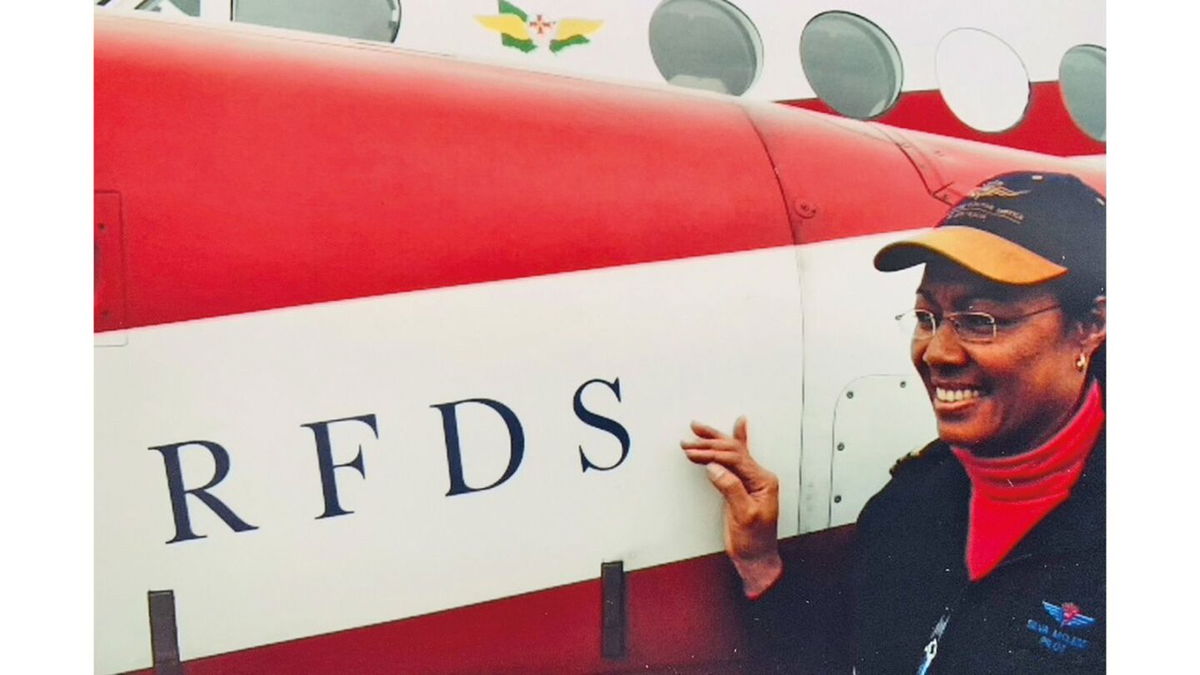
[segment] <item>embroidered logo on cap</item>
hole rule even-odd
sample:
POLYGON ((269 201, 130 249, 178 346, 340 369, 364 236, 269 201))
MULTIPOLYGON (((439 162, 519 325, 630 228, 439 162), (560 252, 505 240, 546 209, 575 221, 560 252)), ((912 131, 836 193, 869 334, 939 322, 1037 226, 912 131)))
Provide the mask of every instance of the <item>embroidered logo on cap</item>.
POLYGON ((962 217, 985 220, 993 216, 999 217, 1016 224, 1021 224, 1025 218, 1024 214, 1016 210, 1004 208, 997 208, 994 203, 978 201, 964 201, 952 209, 946 216, 947 221, 962 217))
POLYGON ((976 187, 967 197, 971 199, 977 199, 985 197, 1015 197, 1029 193, 1029 190, 1016 191, 1005 187, 1002 181, 998 180, 993 180, 976 187))

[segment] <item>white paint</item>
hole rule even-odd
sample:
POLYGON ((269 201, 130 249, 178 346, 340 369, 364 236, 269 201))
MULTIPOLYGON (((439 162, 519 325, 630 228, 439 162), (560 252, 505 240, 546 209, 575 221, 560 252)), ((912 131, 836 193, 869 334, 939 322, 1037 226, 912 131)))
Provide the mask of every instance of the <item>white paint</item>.
MULTIPOLYGON (((805 357, 803 459, 798 481, 800 506, 797 531, 782 531, 783 536, 820 530, 831 526, 830 509, 834 495, 832 490, 835 411, 845 389, 863 376, 882 375, 916 376, 909 355, 909 340, 897 333, 893 316, 911 307, 921 271, 920 267, 892 273, 877 272, 872 266, 873 255, 884 245, 912 233, 899 232, 827 242, 796 248, 796 261, 800 270, 804 312, 804 353, 805 357)), ((928 422, 912 417, 895 429, 899 437, 893 450, 887 450, 887 440, 879 440, 880 450, 865 458, 860 470, 870 473, 885 471, 896 459, 911 450, 909 439, 928 422)), ((887 416, 893 414, 888 402, 881 399, 878 404, 860 409, 863 416, 887 416)), ((784 479, 784 485, 796 485, 797 479, 794 474, 784 479)))
MULTIPOLYGON (((763 46, 761 74, 743 97, 770 100, 814 98, 814 94, 803 73, 799 57, 799 40, 803 28, 814 16, 833 9, 857 14, 877 25, 895 42, 904 66, 903 91, 936 90, 935 49, 942 37, 958 28, 973 27, 995 34, 1012 46, 1026 63, 1032 81, 1055 81, 1059 62, 1067 50, 1078 44, 1106 45, 1104 3, 1097 0, 1083 2, 1020 0, 998 9, 994 4, 956 0, 925 0, 918 8, 889 0, 830 0, 786 3, 775 0, 730 0, 758 30, 763 46)), ((525 0, 515 3, 529 14, 543 13, 548 17, 571 16, 606 20, 606 24, 589 45, 567 49, 554 56, 543 50, 526 54, 500 46, 498 37, 462 15, 495 12, 495 0, 473 0, 449 3, 432 0, 409 0, 403 3, 404 12, 398 46, 500 62, 515 66, 551 67, 575 74, 661 84, 648 46, 648 24, 658 3, 645 0, 525 0)))
MULTIPOLYGON (((897 46, 904 68, 903 91, 933 90, 939 86, 935 67, 937 45, 946 35, 959 28, 974 28, 995 35, 1017 53, 1032 82, 1055 81, 1062 56, 1072 47, 1082 44, 1106 45, 1105 6, 1102 0, 1015 0, 999 8, 992 3, 955 0, 924 0, 918 7, 889 0, 818 0, 784 3, 777 0, 729 0, 756 26, 763 44, 761 73, 743 97, 761 100, 807 99, 815 96, 804 75, 799 59, 799 42, 802 29, 815 15, 835 9, 858 14, 880 27, 897 46)), ((532 17, 542 13, 547 19, 579 18, 604 20, 604 28, 589 37, 591 44, 569 47, 554 55, 543 47, 527 54, 501 45, 499 34, 482 27, 473 17, 498 13, 496 0, 401 0, 401 26, 395 42, 397 47, 524 68, 603 79, 665 86, 649 50, 648 27, 657 3, 647 0, 520 0, 514 3, 532 17)), ((298 35, 308 34, 255 27, 258 31, 298 35)), ((342 40, 309 35, 316 39, 342 40)))
MULTIPOLYGON (((928 395, 916 373, 866 376, 849 383, 838 398, 833 429, 832 492, 834 496, 830 504, 830 526, 837 526, 855 522, 864 504, 885 485, 890 477, 889 469, 905 452, 919 449, 937 436, 937 430, 928 395)), ((895 341, 907 341, 907 336, 895 335, 895 341)))
POLYGON ((227 22, 232 15, 232 0, 201 0, 200 5, 200 18, 206 21, 219 22, 223 21, 227 22))
MULTIPOLYGON (((919 269, 887 275, 872 270, 871 255, 903 232, 813 245, 549 276, 296 308, 134 330, 96 340, 126 344, 96 351, 96 664, 101 673, 149 667, 146 590, 175 590, 184 659, 446 609, 596 577, 601 561, 621 559, 633 570, 721 550, 719 499, 700 470, 687 464, 676 446, 693 417, 727 428, 739 413, 749 415, 755 456, 783 480, 780 535, 789 536, 845 522, 856 501, 846 498, 830 516, 834 489, 863 496, 921 431, 920 415, 905 415, 895 442, 866 433, 873 450, 848 464, 833 456, 836 436, 864 431, 853 420, 834 425, 842 392, 864 378, 912 375, 905 340, 895 337, 891 316, 910 307, 919 269), (526 457, 516 476, 494 490, 449 498, 441 418, 431 405, 471 397, 497 398, 517 412, 526 433, 526 457), (173 531, 162 460, 149 446, 198 439, 220 442, 232 455, 232 473, 212 492, 259 529, 236 535, 194 499, 189 499, 194 528, 209 538, 167 545, 173 531), (302 423, 375 413, 380 438, 353 424, 334 428, 337 462, 347 462, 361 443, 367 477, 345 468, 336 471, 342 505, 356 513, 319 521, 321 494, 312 435, 302 423), (587 406, 624 424, 634 440, 630 457, 612 472, 580 472, 578 445, 597 463, 615 460, 617 441, 575 419, 570 397, 585 380, 621 377, 620 403, 599 387, 587 390, 587 406)), ((495 2, 420 2, 406 1, 398 45, 583 74, 658 82, 644 32, 655 3, 622 1, 544 3, 545 13, 607 20, 591 45, 528 55, 500 47, 498 37, 473 21, 471 12, 494 12, 495 2)), ((1034 79, 1052 79, 1062 52, 1080 42, 1103 44, 1103 9, 1078 16, 1077 4, 1028 4, 1000 12, 943 1, 921 15, 889 2, 839 4, 888 30, 905 60, 906 90, 932 87, 936 40, 958 25, 986 25, 1021 53, 1034 79)), ((832 4, 737 3, 764 35, 764 69, 748 98, 806 98, 797 42, 806 21, 832 4)), ((462 426, 469 481, 486 482, 504 467, 506 440, 496 418, 463 409, 462 426)), ((206 479, 213 469, 204 454, 184 451, 189 486, 206 479)), ((887 397, 871 397, 853 415, 875 421, 895 410, 887 397)), ((241 26, 239 30, 290 34, 282 30, 241 26)))
MULTIPOLYGON (((720 502, 701 469, 688 464, 678 447, 693 417, 726 427, 740 414, 750 415, 758 454, 784 476, 799 473, 802 358, 796 269, 790 248, 442 289, 130 330, 126 347, 96 349, 96 663, 101 673, 148 667, 147 590, 175 590, 182 657, 186 659, 421 614, 597 577, 601 561, 621 559, 629 570, 718 551, 720 502), (475 397, 498 399, 519 415, 526 437, 525 458, 515 477, 493 490, 450 497, 441 416, 431 405, 475 397), (212 492, 258 530, 235 534, 195 498, 188 498, 194 529, 208 538, 166 545, 174 533, 162 456, 148 447, 192 440, 216 441, 230 451, 232 471, 212 492), (344 464, 362 447, 366 478, 351 469, 336 469, 341 503, 354 514, 320 520, 322 498, 312 433, 301 424, 369 413, 377 415, 379 439, 357 422, 334 427, 335 460, 344 464), (620 455, 615 437, 581 423, 572 412, 572 394, 587 379, 620 377, 621 402, 602 386, 587 390, 586 405, 626 426, 633 440, 630 455, 616 470, 581 472, 578 445, 599 465, 620 455)), ((497 416, 463 408, 462 431, 469 482, 491 483, 506 464, 507 437, 497 416)), ((205 450, 182 450, 187 485, 206 483, 214 470, 205 450)), ((798 505, 794 488, 784 494, 781 532, 795 532, 798 505)))
POLYGON ((94 334, 94 347, 121 347, 127 344, 127 331, 123 330, 114 330, 94 334))
MULTIPOLYGON (((830 526, 835 408, 845 387, 866 375, 911 373, 905 340, 896 337, 892 316, 911 305, 915 271, 884 275, 870 267, 872 253, 899 233, 825 243, 547 276, 294 308, 131 330, 126 347, 96 349, 96 663, 100 673, 149 667, 146 591, 175 590, 183 659, 408 617, 597 577, 602 561, 621 560, 633 570, 722 550, 719 496, 677 448, 692 418, 728 429, 740 413, 749 416, 753 453, 782 480, 780 537, 830 526), (526 438, 525 458, 513 478, 492 490, 450 497, 441 415, 431 405, 481 396, 501 401, 519 416, 526 438), (211 491, 257 530, 235 534, 195 498, 188 498, 194 530, 208 538, 167 545, 174 533, 162 456, 148 447, 192 440, 217 441, 232 456, 229 477, 211 491), (323 507, 313 434, 301 424, 365 414, 376 414, 379 438, 358 422, 333 426, 335 462, 347 463, 361 446, 366 478, 351 469, 335 469, 341 505, 355 513, 316 521, 323 507), (628 428, 633 447, 624 463, 610 471, 580 471, 579 445, 594 464, 608 464, 620 457, 617 439, 576 419, 571 396, 584 381, 620 377, 621 402, 603 385, 586 389, 585 405, 628 428)), ((507 463, 508 436, 498 416, 481 407, 464 406, 459 420, 469 485, 495 481, 507 463)), ((912 429, 902 430, 903 441, 876 440, 877 453, 837 472, 877 476, 911 448, 912 429)), ((208 482, 214 467, 205 450, 181 450, 188 487, 208 482)), ((882 399, 858 413, 888 415, 893 403, 882 399)))
POLYGON ((1016 52, 995 35, 977 29, 959 29, 945 36, 937 48, 937 70, 939 86, 944 100, 954 113, 966 124, 981 131, 998 132, 1011 128, 1021 121, 1028 106, 1030 91, 1029 77, 1024 65, 1016 52))

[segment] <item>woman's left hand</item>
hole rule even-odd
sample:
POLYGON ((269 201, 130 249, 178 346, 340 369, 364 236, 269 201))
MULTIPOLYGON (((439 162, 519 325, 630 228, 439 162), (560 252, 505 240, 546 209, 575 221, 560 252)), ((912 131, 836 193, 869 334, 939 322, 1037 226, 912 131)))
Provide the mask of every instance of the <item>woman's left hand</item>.
POLYGON ((690 425, 697 438, 680 443, 688 459, 706 467, 710 480, 725 498, 724 533, 726 550, 743 581, 743 590, 748 597, 756 598, 772 585, 782 572, 782 563, 778 553, 777 532, 779 505, 779 481, 775 475, 758 464, 750 454, 746 419, 739 416, 731 437, 705 424, 694 422, 690 425))

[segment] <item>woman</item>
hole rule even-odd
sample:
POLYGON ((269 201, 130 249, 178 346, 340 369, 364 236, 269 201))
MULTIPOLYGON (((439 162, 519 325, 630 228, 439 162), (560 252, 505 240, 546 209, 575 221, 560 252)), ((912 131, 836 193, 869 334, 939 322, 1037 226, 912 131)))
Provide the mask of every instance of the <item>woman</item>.
MULTIPOLYGON (((890 482, 864 506, 856 526, 855 562, 848 576, 854 604, 855 661, 857 673, 1050 673, 1103 671, 1105 603, 1103 373, 1105 330, 1105 199, 1074 177, 1041 172, 999 175, 978 187, 927 234, 883 247, 874 262, 884 272, 925 264, 913 310, 899 317, 912 327, 912 361, 923 381, 936 415, 939 439, 894 466, 890 482)), ((731 437, 702 424, 693 424, 694 439, 681 443, 690 461, 706 465, 711 480, 726 499, 726 548, 759 615, 787 624, 786 602, 805 581, 789 577, 777 546, 778 480, 750 456, 745 419, 737 420, 731 437)))

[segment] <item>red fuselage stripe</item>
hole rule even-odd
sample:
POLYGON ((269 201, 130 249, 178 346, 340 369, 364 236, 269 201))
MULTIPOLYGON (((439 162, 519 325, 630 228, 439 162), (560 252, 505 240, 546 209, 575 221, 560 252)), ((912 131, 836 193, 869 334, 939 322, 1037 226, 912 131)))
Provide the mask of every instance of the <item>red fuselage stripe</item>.
MULTIPOLYGON (((724 552, 628 573, 626 592, 626 657, 613 659, 601 658, 602 591, 598 579, 412 618, 186 661, 188 675, 299 673, 314 675, 417 673, 536 673, 667 672, 671 673, 764 672, 775 653, 755 652, 760 635, 747 634, 746 603, 740 599, 740 585, 724 552)), ((846 601, 838 581, 847 564, 854 528, 843 527, 781 541, 781 547, 794 565, 788 572, 812 580, 804 603, 796 603, 796 629, 788 636, 803 644, 807 663, 823 673, 847 667, 846 601)))
MULTIPOLYGON (((591 82, 384 50, 214 30, 205 26, 97 17, 95 39, 95 183, 99 208, 122 219, 97 246, 97 332, 418 290, 793 245, 916 228, 932 224, 946 206, 930 197, 912 164, 880 129, 763 104, 747 105, 670 91, 591 82)), ((938 153, 958 167, 1023 168, 1040 157, 961 142, 938 153)), ((890 114, 900 120, 916 102, 918 95, 890 114)))
POLYGON ((126 316, 121 326, 97 322, 97 330, 150 325, 391 293, 788 245, 793 242, 771 165, 744 111, 735 104, 705 101, 689 106, 672 92, 625 88, 404 54, 207 31, 193 26, 108 24, 98 16, 95 53, 96 190, 119 193, 124 252, 100 251, 101 262, 122 260, 126 316))
MULTIPOLYGON (((1062 97, 1059 82, 1038 82, 1031 85, 1030 99, 1024 118, 1009 130, 996 133, 982 132, 971 127, 958 118, 946 103, 940 92, 935 90, 905 92, 891 110, 874 121, 898 127, 1060 156, 1070 156, 1104 154, 1106 150, 1106 143, 1094 140, 1083 132, 1070 116, 1062 97)), ((816 111, 837 114, 834 110, 818 99, 786 101, 790 105, 816 111)))

